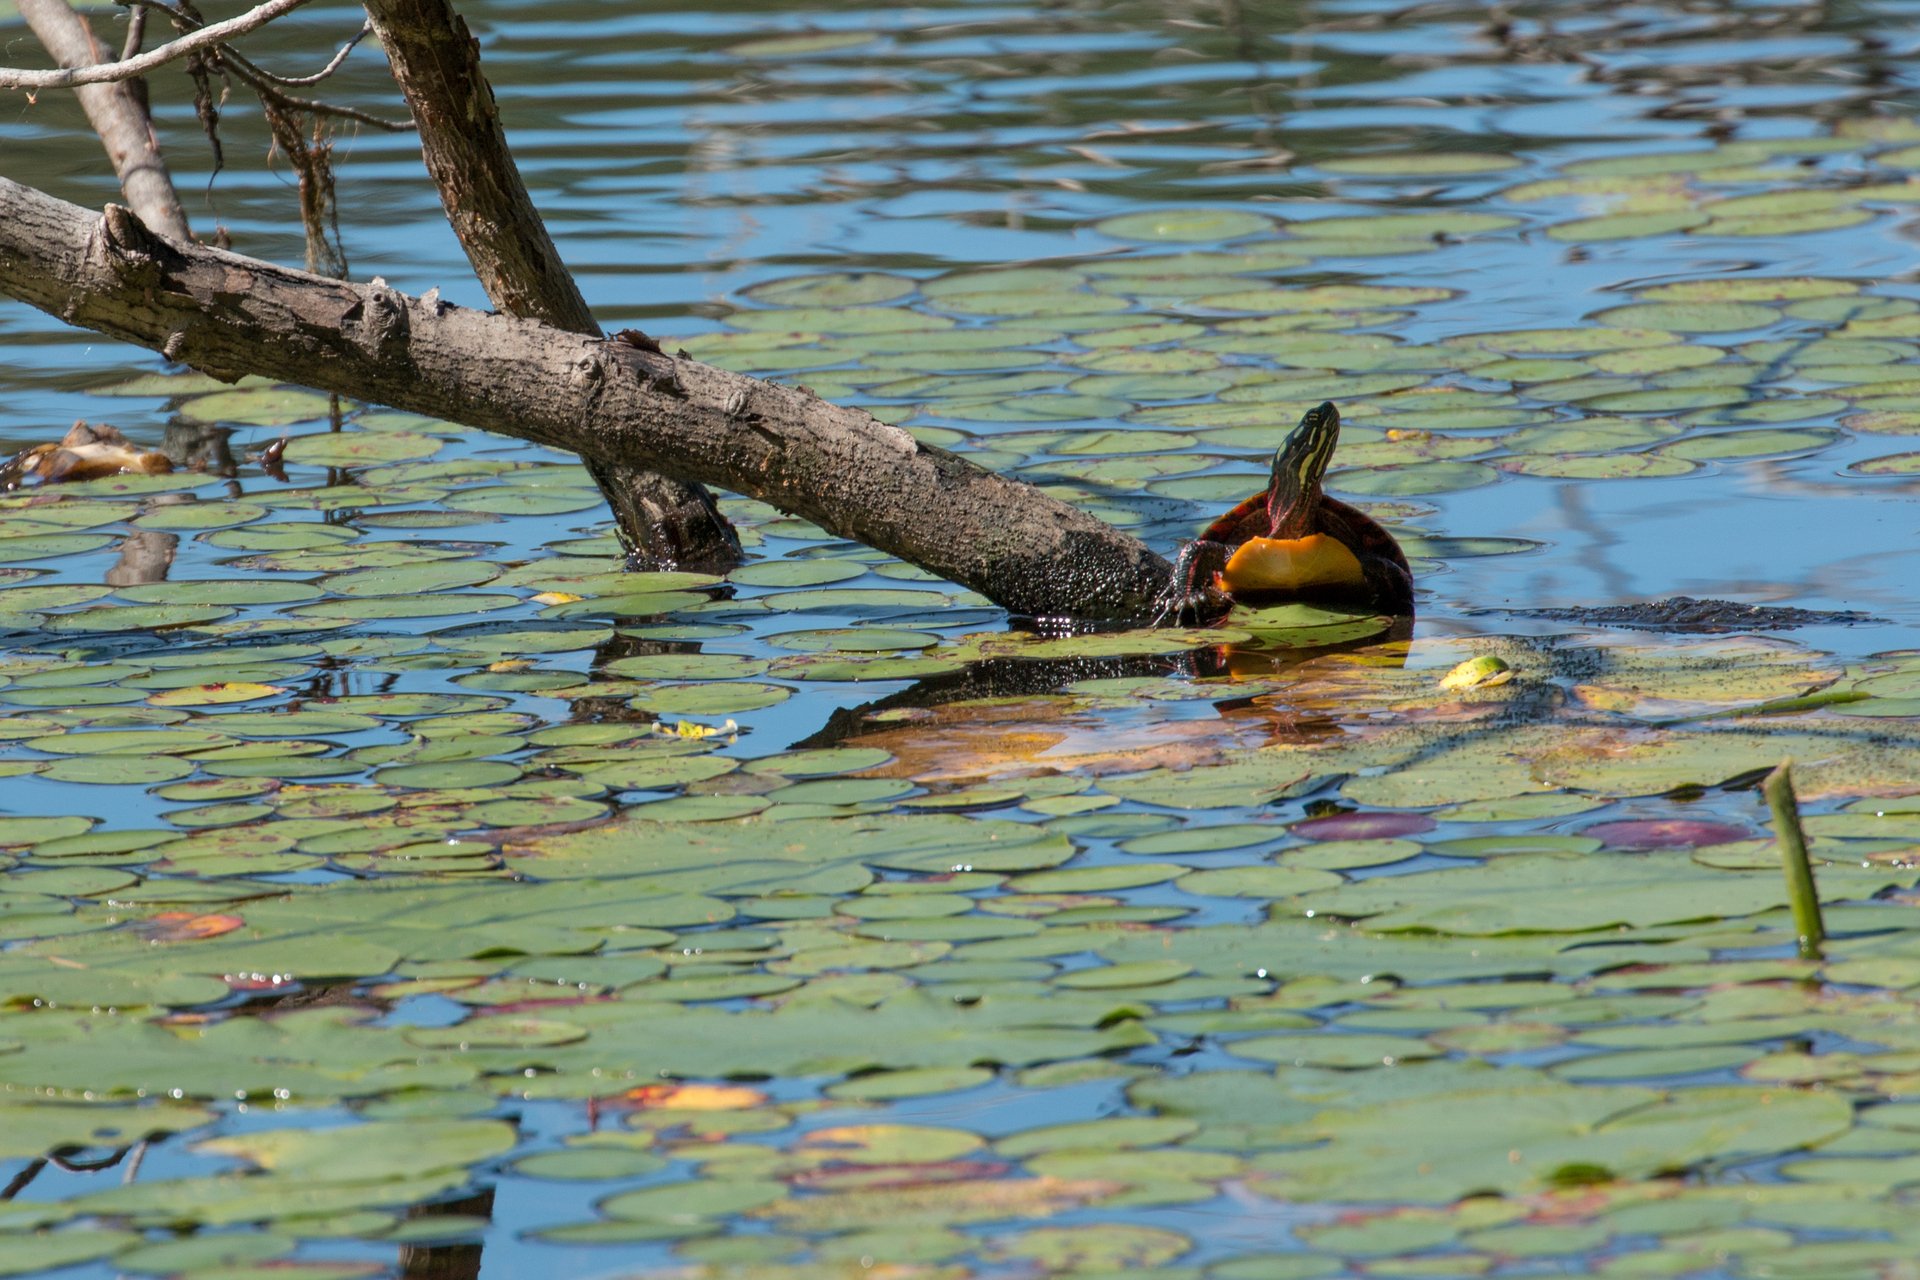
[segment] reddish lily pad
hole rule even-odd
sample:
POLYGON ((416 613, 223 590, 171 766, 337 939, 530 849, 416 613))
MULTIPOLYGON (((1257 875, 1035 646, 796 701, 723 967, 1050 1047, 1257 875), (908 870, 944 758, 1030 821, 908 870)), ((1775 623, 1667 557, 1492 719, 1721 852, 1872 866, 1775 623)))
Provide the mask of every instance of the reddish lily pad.
POLYGON ((1373 840, 1401 837, 1433 830, 1438 825, 1432 817, 1415 813, 1354 811, 1330 814, 1295 823, 1288 829, 1303 838, 1315 841, 1373 840))
POLYGON ((1723 844, 1749 839, 1754 834, 1749 829, 1731 824, 1693 819, 1662 819, 1625 820, 1598 824, 1585 828, 1581 834, 1601 841, 1609 848, 1631 850, 1694 848, 1723 844))

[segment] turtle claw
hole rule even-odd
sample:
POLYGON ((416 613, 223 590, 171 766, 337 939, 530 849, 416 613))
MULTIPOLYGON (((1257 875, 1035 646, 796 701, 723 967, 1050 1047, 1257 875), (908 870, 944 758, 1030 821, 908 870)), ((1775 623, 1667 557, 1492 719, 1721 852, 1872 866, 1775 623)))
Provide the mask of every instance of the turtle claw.
POLYGON ((1167 589, 1152 602, 1152 612, 1148 621, 1150 626, 1157 628, 1168 626, 1180 625, 1183 616, 1195 603, 1192 594, 1178 590, 1175 584, 1170 583, 1167 589))
POLYGON ((1219 618, 1231 608, 1230 603, 1217 591, 1208 589, 1199 591, 1183 592, 1170 590, 1156 600, 1150 625, 1157 627, 1192 625, 1204 625, 1219 618))
POLYGON ((1216 571, 1224 562, 1229 549, 1218 543, 1197 540, 1182 543, 1166 588, 1154 602, 1151 626, 1203 625, 1218 619, 1231 609, 1231 599, 1212 584, 1216 571))

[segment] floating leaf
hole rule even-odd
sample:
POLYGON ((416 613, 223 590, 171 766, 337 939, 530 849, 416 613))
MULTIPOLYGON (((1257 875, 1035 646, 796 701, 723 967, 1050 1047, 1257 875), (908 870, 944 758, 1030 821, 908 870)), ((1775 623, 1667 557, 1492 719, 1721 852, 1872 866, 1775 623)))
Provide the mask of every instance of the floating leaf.
POLYGON ((1317 167, 1330 172, 1363 175, 1383 175, 1424 177, 1478 175, 1518 168, 1522 161, 1510 156, 1488 152, 1463 152, 1427 151, 1363 156, 1318 161, 1317 167))
MULTIPOLYGON (((1483 867, 1413 873, 1308 895, 1298 901, 1321 914, 1364 917, 1370 929, 1419 929, 1472 935, 1540 931, 1579 932, 1624 924, 1640 927, 1680 921, 1745 915, 1785 905, 1785 887, 1779 875, 1744 874, 1704 869, 1682 854, 1638 854, 1633 861, 1547 854, 1518 855, 1494 860, 1483 867), (1472 891, 1455 891, 1462 875, 1473 879, 1472 891)), ((1822 892, 1838 896, 1867 895, 1901 879, 1900 873, 1862 873, 1853 877, 1825 876, 1822 892)))
POLYGON ((799 58, 871 44, 877 37, 874 33, 855 31, 824 31, 765 37, 738 43, 725 50, 731 55, 742 58, 799 58))
POLYGON ((32 533, 23 535, 0 536, 0 563, 20 563, 86 553, 98 550, 111 544, 114 540, 110 535, 84 534, 32 533))
POLYGON ((1510 681, 1514 674, 1510 665, 1496 655, 1483 655, 1465 661, 1457 665, 1440 680, 1440 687, 1449 690, 1461 690, 1496 686, 1510 681))
POLYGON ((729 573, 729 580, 746 585, 766 587, 800 587, 824 585, 862 576, 868 569, 867 565, 855 562, 820 559, 786 559, 745 565, 729 573))
POLYGON ((281 426, 326 417, 330 407, 329 397, 320 393, 294 388, 271 386, 258 386, 197 396, 184 402, 180 411, 194 421, 231 423, 258 426, 281 426))
POLYGON ((1540 329, 1481 334, 1458 340, 1487 350, 1503 352, 1511 355, 1578 354, 1629 350, 1663 346, 1682 341, 1677 334, 1654 328, 1625 328, 1616 326, 1569 329, 1540 329))
POLYGON ((1254 214, 1228 209, 1214 210, 1195 209, 1121 215, 1095 224, 1094 230, 1114 238, 1147 241, 1215 242, 1272 231, 1274 224, 1270 219, 1254 214))
POLYGON ((1414 814, 1351 812, 1327 815, 1293 824, 1293 833, 1306 839, 1320 841, 1374 840, 1398 837, 1433 830, 1436 824, 1431 818, 1414 814))
POLYGON ((1291 235, 1306 237, 1351 237, 1393 239, 1428 239, 1441 236, 1463 236, 1507 229, 1521 225, 1521 219, 1506 215, 1459 211, 1455 212, 1404 214, 1379 214, 1363 217, 1334 217, 1292 222, 1286 228, 1291 235))
POLYGON ((1876 476, 1902 476, 1920 474, 1920 453, 1901 453, 1863 460, 1853 464, 1847 469, 1856 474, 1876 476))
POLYGON ((1663 455, 1698 461, 1763 457, 1806 452, 1823 448, 1839 439, 1840 432, 1830 429, 1805 428, 1797 430, 1745 431, 1693 437, 1664 446, 1663 455))
POLYGON ((1748 829, 1723 823, 1681 819, 1629 820, 1599 824, 1585 829, 1582 834, 1601 841, 1611 847, 1635 850, 1691 848, 1721 844, 1748 839, 1752 834, 1748 829))
POLYGON ((1698 469, 1699 464, 1687 459, 1659 454, 1630 453, 1595 455, 1548 455, 1520 454, 1501 459, 1495 464, 1499 469, 1522 475, 1579 480, 1659 478, 1683 475, 1698 469))
POLYGON ((438 451, 442 442, 434 437, 397 432, 374 432, 351 431, 341 433, 299 436, 289 442, 283 456, 287 462, 318 466, 341 467, 368 466, 430 456, 438 451))
POLYGON ((1749 302, 1701 302, 1648 303, 1616 307, 1597 313, 1593 319, 1610 326, 1691 333, 1721 333, 1767 328, 1780 320, 1779 312, 1769 307, 1749 302))
POLYGON ((1606 215, 1557 224, 1547 229, 1548 237, 1558 241, 1581 243, 1643 238, 1670 234, 1699 226, 1709 221, 1709 215, 1694 209, 1606 215))
POLYGON ((497 567, 487 563, 467 561, 444 561, 387 569, 366 569, 331 575, 320 580, 321 585, 332 592, 358 597, 370 597, 406 594, 425 594, 487 582, 498 574, 497 567))
POLYGON ((837 273, 793 277, 765 282, 745 290, 745 295, 761 303, 777 306, 832 307, 891 302, 916 291, 917 282, 910 278, 875 272, 862 273, 837 273))
POLYGON ((1498 479, 1498 472, 1483 464, 1457 461, 1420 463, 1396 466, 1342 469, 1334 472, 1326 479, 1328 488, 1342 492, 1375 496, 1405 496, 1449 492, 1485 485, 1498 479))

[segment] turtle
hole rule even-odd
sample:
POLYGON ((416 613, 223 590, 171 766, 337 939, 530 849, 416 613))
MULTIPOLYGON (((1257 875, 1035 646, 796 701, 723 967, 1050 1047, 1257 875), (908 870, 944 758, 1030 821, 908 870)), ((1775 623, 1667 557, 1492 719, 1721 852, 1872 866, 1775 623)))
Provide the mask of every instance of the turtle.
POLYGON ((1161 621, 1219 614, 1222 596, 1241 602, 1297 598, 1338 600, 1408 617, 1414 612, 1410 563, 1391 535, 1370 516, 1323 493, 1322 481, 1338 440, 1340 418, 1336 407, 1328 401, 1307 412, 1274 454, 1268 487, 1238 504, 1180 550, 1167 591, 1158 602, 1161 621))

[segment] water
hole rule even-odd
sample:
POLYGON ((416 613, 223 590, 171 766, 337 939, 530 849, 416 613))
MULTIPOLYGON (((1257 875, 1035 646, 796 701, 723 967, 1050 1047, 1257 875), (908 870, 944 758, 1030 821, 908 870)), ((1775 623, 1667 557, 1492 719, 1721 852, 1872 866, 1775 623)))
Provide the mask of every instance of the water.
MULTIPOLYGON (((1456 555, 1421 563, 1420 616, 1404 672, 1332 654, 1293 670, 1244 649, 1233 656, 1138 656, 1125 664, 1033 665, 958 689, 906 679, 805 679, 792 655, 852 647, 882 627, 943 641, 1000 625, 985 604, 767 510, 731 499, 760 563, 825 563, 819 580, 756 583, 744 576, 730 601, 672 603, 554 650, 480 651, 460 629, 471 622, 558 628, 564 603, 528 599, 552 556, 609 558, 606 514, 564 456, 439 424, 367 421, 390 437, 428 434, 378 469, 293 466, 286 486, 243 464, 231 480, 166 491, 267 509, 173 526, 170 583, 317 582, 311 600, 243 601, 210 629, 103 636, 59 630, 92 600, 44 605, 54 622, 9 616, 7 753, 36 771, 0 780, 0 810, 14 817, 98 818, 100 831, 192 832, 193 856, 64 849, 65 829, 19 829, 12 897, 79 902, 70 935, 16 926, 0 981, 11 997, 54 989, 32 964, 108 974, 123 917, 231 913, 271 937, 259 898, 292 885, 432 893, 496 881, 581 882, 520 853, 614 810, 766 798, 791 823, 910 811, 972 786, 967 812, 1075 842, 1068 888, 1033 877, 1052 861, 997 867, 995 877, 944 883, 871 854, 880 871, 827 867, 803 883, 771 865, 754 872, 781 894, 725 882, 662 891, 712 893, 734 923, 673 918, 673 937, 624 938, 599 919, 559 937, 559 925, 503 917, 501 953, 396 944, 369 909, 312 930, 337 951, 338 976, 354 980, 211 998, 203 988, 65 987, 54 1005, 134 1009, 101 1022, 277 1026, 306 1001, 375 1012, 381 1034, 498 1027, 508 967, 586 953, 583 979, 668 1030, 627 1040, 541 986, 530 1027, 473 1059, 495 1074, 293 1098, 215 1096, 213 1120, 104 1168, 31 1172, 28 1152, 0 1148, 13 1199, 46 1209, 47 1222, 95 1211, 59 1208, 123 1179, 206 1179, 237 1166, 239 1148, 194 1147, 259 1131, 490 1115, 517 1127, 425 1174, 380 1164, 401 1131, 369 1130, 370 1175, 402 1180, 327 1213, 97 1210, 145 1232, 177 1221, 310 1262, 442 1265, 486 1276, 630 1274, 636 1267, 810 1257, 1016 1265, 1050 1274, 1177 1262, 1221 1274, 1329 1274, 1384 1257, 1504 1272, 1528 1254, 1489 1231, 1538 1223, 1606 1224, 1598 1242, 1568 1236, 1553 1256, 1568 1271, 1622 1254, 1682 1252, 1736 1218, 1760 1234, 1728 1243, 1686 1272, 1746 1276, 1803 1256, 1802 1274, 1842 1274, 1824 1239, 1904 1257, 1893 1179, 1862 1171, 1863 1157, 1908 1156, 1904 1129, 1782 1120, 1782 1136, 1721 1138, 1638 1162, 1615 1146, 1589 1158, 1562 1134, 1522 1130, 1514 1149, 1614 1167, 1621 1179, 1582 1208, 1519 1185, 1492 1208, 1461 1197, 1476 1186, 1415 1195, 1393 1152, 1378 1153, 1380 1190, 1331 1167, 1359 1120, 1461 1081, 1441 1072, 1486 1063, 1496 1085, 1576 1111, 1599 1095, 1538 1068, 1603 1057, 1563 1003, 1628 1000, 1604 1021, 1665 1027, 1753 1019, 1729 1039, 1749 1053, 1623 1062, 1617 1079, 1652 1085, 1663 1106, 1703 1105, 1701 1090, 1815 1080, 1830 1087, 1768 1096, 1868 1103, 1903 1097, 1906 993, 1897 911, 1868 905, 1835 912, 1863 937, 1828 987, 1797 987, 1779 912, 1708 922, 1622 906, 1621 963, 1705 967, 1672 981, 1561 952, 1517 906, 1522 933, 1356 934, 1316 951, 1260 931, 1315 893, 1349 891, 1300 878, 1234 894, 1173 874, 1098 879, 1168 860, 1189 872, 1240 868, 1332 874, 1358 886, 1467 864, 1413 847, 1330 851, 1285 831, 1317 805, 1439 809, 1440 833, 1580 839, 1599 820, 1718 818, 1760 832, 1750 792, 1607 784, 1560 761, 1525 791, 1568 798, 1573 808, 1447 809, 1510 798, 1504 774, 1483 798, 1438 749, 1409 763, 1359 757, 1370 734, 1433 717, 1431 680, 1460 658, 1497 645, 1542 685, 1587 698, 1568 719, 1600 741, 1646 735, 1665 698, 1695 710, 1878 676, 1887 715, 1774 719, 1814 777, 1836 864, 1883 854, 1843 804, 1862 795, 1897 812, 1919 778, 1908 762, 1910 662, 1920 636, 1915 472, 1867 476, 1856 468, 1909 450, 1916 427, 1830 429, 1862 413, 1913 415, 1912 385, 1871 394, 1873 367, 1909 369, 1916 38, 1908 5, 927 5, 608 13, 603 5, 467 4, 519 161, 561 251, 607 328, 638 325, 719 364, 803 380, 998 468, 1026 470, 1168 548, 1255 484, 1265 456, 1299 409, 1270 380, 1317 366, 1289 334, 1235 328, 1267 313, 1211 301, 1272 288, 1347 284, 1452 291, 1339 310, 1325 328, 1456 353, 1469 340, 1511 331, 1597 326, 1639 290, 1803 275, 1853 282, 1892 301, 1883 347, 1809 365, 1739 347, 1776 336, 1823 339, 1845 319, 1792 298, 1749 327, 1690 327, 1688 345, 1729 354, 1639 375, 1576 352, 1592 369, 1482 375, 1490 363, 1434 357, 1403 388, 1356 390, 1374 372, 1350 346, 1328 365, 1349 451, 1441 420, 1417 397, 1439 389, 1488 422, 1434 435, 1488 436, 1463 458, 1532 456, 1509 433, 1618 415, 1673 423, 1671 439, 1569 452, 1700 462, 1648 479, 1523 475, 1507 470, 1406 486, 1392 467, 1348 472, 1341 493, 1389 509, 1404 535, 1528 539, 1539 549, 1509 555, 1456 555), (1107 991, 1154 1032, 1153 1043, 1009 1057, 987 1083, 862 1099, 836 1064, 771 1070, 757 1105, 700 1115, 652 1143, 607 1144, 653 1161, 559 1182, 511 1163, 633 1132, 627 1113, 587 1107, 657 1075, 648 1053, 720 1034, 685 1009, 749 1013, 769 1003, 841 1002, 851 1043, 868 1033, 855 1013, 935 990, 961 1010, 1033 1000, 1058 1029, 1113 1025, 1069 1002, 1107 991), (169 654, 207 655, 209 683, 256 653, 243 644, 291 645, 256 701, 190 705, 179 723, 219 732, 227 713, 345 710, 365 721, 299 723, 296 744, 257 754, 161 753, 120 775, 52 764, 54 733, 111 728, 113 709, 151 703, 169 654), (1873 616, 1794 630, 1776 643, 1703 649, 1686 640, 1625 636, 1646 647, 1655 674, 1593 676, 1582 646, 1623 638, 1502 610, 1613 604, 1682 594, 1873 616), (789 349, 716 336, 779 327, 757 285, 834 273, 890 273, 920 283, 893 307, 894 332, 829 331, 816 347, 789 349), (770 771, 595 780, 562 753, 606 726, 735 721, 715 755, 770 771), (1323 1045, 1374 1032, 1354 1014, 1402 1010, 1430 988, 1510 982, 1475 1034, 1511 1035, 1517 1048, 1399 1032, 1409 1061, 1368 1072, 1323 1045), (1072 379, 1132 372, 1086 364, 1107 328, 1190 323, 1119 351, 1209 352, 1214 366, 1096 396, 1062 423, 1033 413, 1072 379), (1221 771, 1288 744, 1339 744, 1309 790, 1253 776, 1199 802, 1118 780, 1167 765, 1221 771), (448 615, 363 617, 300 611, 358 599, 350 575, 368 553, 419 565, 481 565, 471 585, 406 582, 378 598, 449 599, 448 615), (1264 1099, 1275 1125, 1343 1117, 1284 1139, 1245 1133, 1246 1114, 1156 1095, 1197 1070, 1280 1067, 1264 1099), (484 1219, 452 1233, 485 1245, 478 1258, 442 1248, 401 1253, 390 1207, 445 1202, 456 1188, 491 1187, 484 1219), (774 1185, 782 1219, 745 1207, 594 1216, 589 1203, 642 1186, 774 1185), (943 1210, 875 1198, 856 1225, 916 1224, 922 1252, 809 1217, 865 1162, 943 1210), (1770 224, 1707 221, 1718 199, 1879 185, 1882 195, 1828 226, 1784 202, 1770 224), (1101 273, 1114 263, 1179 252, 1288 252, 1296 265, 1218 268, 1238 278, 1190 288, 1194 267, 1152 283, 1101 273), (1426 212, 1513 220, 1410 233, 1389 253, 1347 231, 1336 251, 1317 249, 1312 222, 1426 212), (1247 1026, 1197 1031, 1181 1017, 1229 1008, 1283 1016, 1265 1034, 1309 1027, 1329 1058, 1235 1053, 1247 1026), (1199 1135, 1096 1136, 1059 1153, 1018 1144, 1051 1124, 1198 1115, 1199 1135), (1224 239, 1139 240, 1110 219, 1176 209, 1260 215, 1224 239), (998 365, 948 368, 925 352, 899 357, 917 324, 1010 336, 998 365), (1682 375, 1769 366, 1735 395, 1661 407, 1608 407, 1605 396, 1699 390, 1682 375), (362 813, 336 791, 418 810, 420 839, 355 845, 362 813), (1230 823, 1270 827, 1246 843, 1136 854, 1126 841, 1230 823), (603 1084, 541 1063, 587 1024, 611 1058, 603 1084), (1563 229, 1620 211, 1700 216, 1651 235, 1606 238, 1563 229), (1080 986, 1102 967, 1189 956, 1197 938, 1232 955, 1184 959, 1183 975, 1080 986), (981 269, 1058 269, 1039 301, 964 286, 981 269), (1664 1168, 1696 1169, 1686 1213, 1648 1227, 1606 1215, 1682 1193, 1664 1168), (1890 1056, 1845 1075, 1830 1053, 1799 1054, 1809 1028, 1890 1056), (1662 452, 1776 427, 1804 434, 1734 457, 1662 452), (654 978, 615 965, 671 964, 674 980, 743 979, 710 995, 649 996, 654 978), (843 1134, 838 1164, 807 1145, 848 1125, 922 1125, 905 1140, 843 1134), (872 766, 907 788, 779 793, 872 766), (93 667, 58 702, 25 691, 65 656, 93 667), (1176 434, 1087 459, 1074 444, 1100 429, 1176 434), (337 549, 247 545, 262 530, 342 531, 337 549), (1242 391, 1274 390, 1272 416, 1208 418, 1242 391), (1699 153, 1605 185, 1603 164, 1624 157, 1699 153), (995 1162, 1027 1184, 998 1212, 980 1208, 995 1162), (970 894, 951 917, 895 905, 910 894, 970 894), (1764 1183, 1777 1198, 1731 1212, 1717 1188, 1764 1183), (1130 1193, 1050 1195, 1057 1181, 1119 1179, 1130 1193), (610 1244, 532 1233, 638 1223, 610 1244), (1040 386, 981 396, 985 379, 1040 369, 1040 386), (1796 1172, 1781 1152, 1828 1143, 1824 1171, 1796 1172), (463 524, 381 524, 393 512, 466 513, 463 524), (1017 925, 1090 931, 1050 951, 1017 925), (881 753, 805 763, 787 753, 836 745, 881 753), (527 658, 541 683, 507 683, 492 662, 527 658), (432 844, 467 835, 483 852, 428 860, 432 844), (460 772, 468 758, 509 762, 507 780, 460 772), (1207 1171, 1127 1182, 1170 1158, 1207 1171), (1741 420, 1750 403, 1785 404, 1766 422, 1741 420), (910 596, 796 595, 806 590, 916 592, 910 596), (1072 681, 1156 678, 1157 690, 1072 681), (1569 386, 1592 375, 1668 382, 1569 386), (621 669, 664 654, 694 665, 621 669)), ((0 435, 10 449, 54 438, 73 418, 108 421, 155 446, 192 405, 102 390, 160 368, 158 358, 0 304, 0 435)), ((485 306, 406 135, 344 132, 337 143, 341 235, 355 277, 485 306)), ((303 253, 285 164, 265 164, 266 134, 235 93, 220 129, 229 162, 212 174, 177 72, 156 78, 157 119, 193 223, 226 228, 239 252, 296 263, 303 253)), ((58 94, 0 114, 0 167, 15 180, 97 207, 114 194, 78 110, 58 94)), ((318 65, 360 19, 342 5, 308 6, 247 45, 262 64, 290 73, 318 65)), ((135 492, 96 544, 27 561, 34 585, 96 585, 123 559, 128 520, 180 510, 135 492)), ((48 1016, 0 1021, 0 1080, 21 1100, 138 1058, 117 1041, 46 1080, 6 1061, 16 1041, 39 1054, 48 1016)), ((328 97, 399 115, 377 54, 366 47, 327 86, 328 97)), ((258 410, 218 416, 239 454, 269 444, 283 426, 258 410)), ((131 972, 194 978, 191 945, 140 952, 131 972)), ((1402 1147, 1451 1144, 1441 1104, 1409 1116, 1402 1147)), ((345 1031, 303 1035, 275 1062, 317 1061, 345 1031)), ((613 871, 568 909, 582 916, 630 880, 613 871)), ((698 1077, 756 1074, 720 1051, 698 1077)), ((435 1062, 469 1061, 430 1040, 401 1047, 435 1062)), ((1611 890, 1586 882, 1562 895, 1576 906, 1611 890)), ((1460 892, 1475 909, 1495 899, 1479 880, 1460 892)), ((344 1175, 323 1161, 306 1176, 334 1187, 344 1175)), ((131 1263, 97 1262, 70 1273, 104 1277, 131 1263)), ((657 743, 620 758, 656 768, 657 743)), ((313 415, 290 424, 298 439, 325 425, 313 415)))

